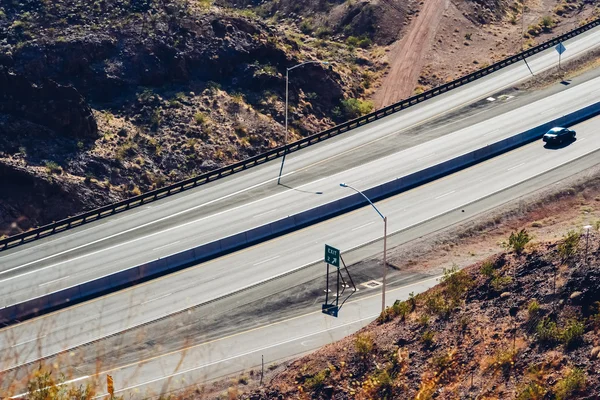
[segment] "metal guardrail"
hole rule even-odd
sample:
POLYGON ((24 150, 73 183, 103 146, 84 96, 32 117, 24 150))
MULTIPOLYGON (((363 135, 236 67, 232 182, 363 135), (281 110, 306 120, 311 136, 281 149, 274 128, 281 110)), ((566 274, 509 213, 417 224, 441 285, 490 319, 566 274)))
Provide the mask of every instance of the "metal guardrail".
POLYGON ((16 235, 0 240, 0 251, 23 244, 97 220, 171 195, 208 183, 280 157, 285 153, 291 153, 400 111, 484 77, 492 73, 538 53, 600 25, 600 18, 522 52, 440 86, 385 107, 363 116, 346 122, 329 129, 247 159, 171 185, 151 191, 56 222, 16 235))

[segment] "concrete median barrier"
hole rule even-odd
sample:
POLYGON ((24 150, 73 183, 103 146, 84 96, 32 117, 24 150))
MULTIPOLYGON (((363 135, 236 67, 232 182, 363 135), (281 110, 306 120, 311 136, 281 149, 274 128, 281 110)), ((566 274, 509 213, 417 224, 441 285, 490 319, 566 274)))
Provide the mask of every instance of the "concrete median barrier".
MULTIPOLYGON (((366 205, 366 200, 360 195, 355 193, 348 196, 254 228, 208 243, 107 276, 17 304, 0 309, 0 324, 8 324, 28 318, 115 290, 136 284, 228 253, 290 232, 366 205)), ((424 169, 365 190, 365 194, 375 201, 391 196, 465 168, 540 138, 547 130, 554 126, 570 126, 600 114, 600 102, 560 117, 528 130, 424 169)))

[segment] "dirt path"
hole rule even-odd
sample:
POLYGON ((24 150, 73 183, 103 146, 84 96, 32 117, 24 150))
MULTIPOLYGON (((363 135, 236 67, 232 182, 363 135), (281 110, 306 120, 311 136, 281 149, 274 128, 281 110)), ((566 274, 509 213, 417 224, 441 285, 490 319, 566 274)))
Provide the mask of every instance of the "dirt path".
POLYGON ((413 92, 424 64, 425 57, 434 39, 444 13, 449 4, 449 0, 425 0, 425 4, 419 14, 412 22, 405 36, 394 44, 389 54, 390 70, 383 80, 382 84, 374 94, 373 100, 377 108, 388 105, 410 96, 413 92))

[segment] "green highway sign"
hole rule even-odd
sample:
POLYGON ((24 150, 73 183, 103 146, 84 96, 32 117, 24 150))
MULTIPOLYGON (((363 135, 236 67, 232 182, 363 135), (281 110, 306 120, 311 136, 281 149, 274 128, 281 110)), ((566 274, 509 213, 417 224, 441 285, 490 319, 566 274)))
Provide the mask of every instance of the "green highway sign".
POLYGON ((324 261, 328 264, 334 265, 335 266, 339 268, 340 266, 340 251, 337 249, 328 245, 325 245, 325 256, 324 261))

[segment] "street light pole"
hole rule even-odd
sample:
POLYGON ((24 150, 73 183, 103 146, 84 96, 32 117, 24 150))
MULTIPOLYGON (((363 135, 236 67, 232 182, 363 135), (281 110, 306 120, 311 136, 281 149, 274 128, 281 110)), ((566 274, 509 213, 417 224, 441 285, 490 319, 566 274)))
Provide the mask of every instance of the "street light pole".
POLYGON ((307 61, 302 63, 301 63, 294 66, 286 69, 286 84, 285 107, 285 126, 284 145, 286 146, 284 149, 284 154, 282 158, 282 162, 280 168, 278 179, 277 183, 280 184, 281 177, 287 152, 288 128, 288 115, 289 93, 289 72, 294 69, 304 65, 314 63, 326 65, 330 62, 320 61, 307 61))
POLYGON ((386 284, 387 266, 387 258, 386 260, 387 252, 387 217, 382 214, 379 210, 373 203, 364 193, 353 187, 344 183, 340 183, 340 186, 343 187, 349 188, 353 190, 363 196, 375 210, 383 220, 384 224, 384 228, 383 259, 382 287, 382 312, 384 312, 386 308, 385 303, 386 284))

